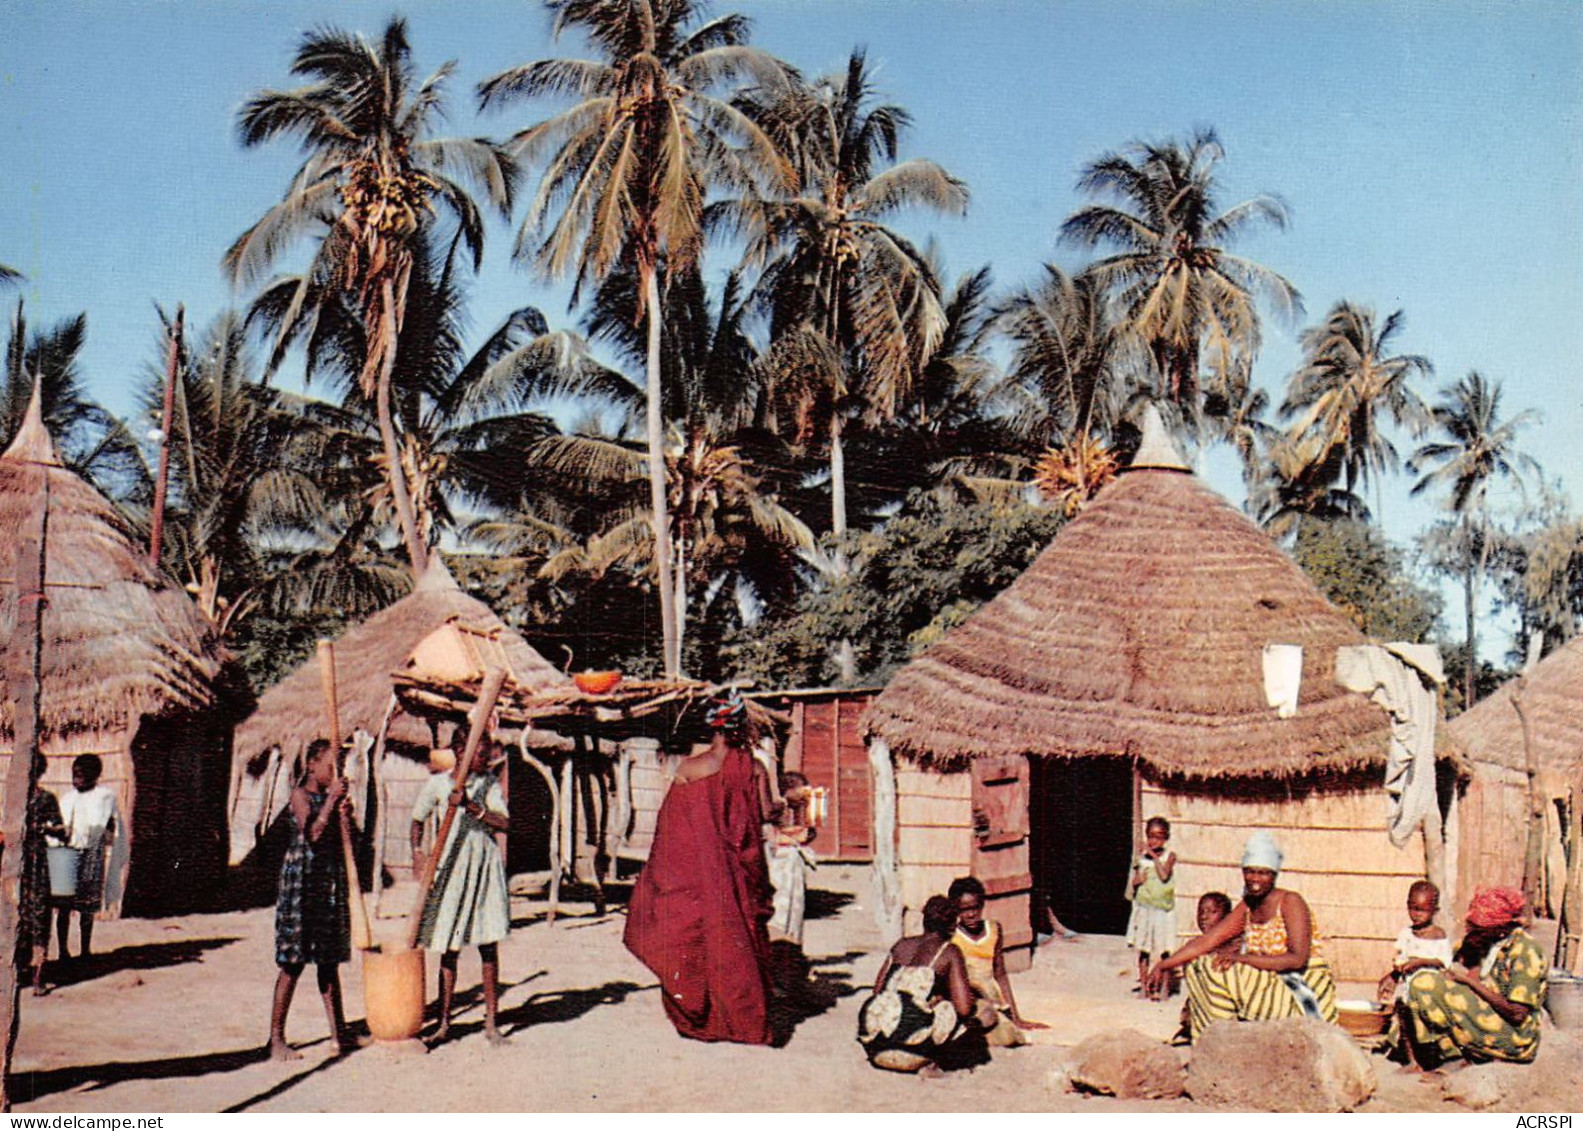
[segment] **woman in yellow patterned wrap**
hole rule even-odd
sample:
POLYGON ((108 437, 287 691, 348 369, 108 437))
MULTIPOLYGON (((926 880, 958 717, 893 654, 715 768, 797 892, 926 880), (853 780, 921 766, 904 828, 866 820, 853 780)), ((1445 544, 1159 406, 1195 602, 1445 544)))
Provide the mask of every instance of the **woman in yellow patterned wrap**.
POLYGON ((1509 888, 1490 888, 1477 891, 1467 913, 1467 931, 1456 955, 1459 964, 1448 969, 1420 969, 1408 979, 1405 999, 1398 1007, 1394 1034, 1400 1054, 1420 1068, 1431 1069, 1448 1060, 1529 1062, 1535 1058, 1540 1040, 1539 1013, 1547 991, 1548 964, 1540 947, 1522 927, 1524 904, 1522 892, 1509 888))
POLYGON ((1163 987, 1167 971, 1184 967, 1191 1040, 1196 1041, 1209 1024, 1231 1020, 1260 1021, 1304 1016, 1333 1023, 1337 1018, 1335 981, 1330 966, 1320 951, 1310 909, 1301 894, 1276 886, 1284 854, 1267 831, 1255 831, 1245 846, 1242 862, 1244 892, 1242 901, 1224 919, 1153 966, 1147 977, 1150 988, 1163 987), (1221 948, 1241 936, 1240 949, 1229 953, 1221 948))

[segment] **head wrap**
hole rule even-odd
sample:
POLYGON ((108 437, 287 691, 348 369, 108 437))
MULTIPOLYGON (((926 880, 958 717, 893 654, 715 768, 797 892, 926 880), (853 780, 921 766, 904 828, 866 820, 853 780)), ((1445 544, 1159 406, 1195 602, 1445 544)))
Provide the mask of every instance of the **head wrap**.
POLYGON ((706 707, 706 722, 712 729, 728 731, 740 730, 745 726, 747 719, 747 708, 739 690, 733 687, 727 689, 709 700, 706 707))
POLYGON ((431 772, 449 772, 455 769, 456 755, 454 751, 447 747, 430 748, 428 755, 428 766, 431 772))
POLYGON ((1243 868, 1263 869, 1279 873, 1285 855, 1269 831, 1259 830, 1253 833, 1246 842, 1241 862, 1243 868))
POLYGON ((1521 917, 1525 907, 1525 901, 1522 891, 1509 887, 1478 888, 1470 903, 1466 918, 1468 924, 1475 927, 1490 928, 1500 927, 1516 921, 1521 917))

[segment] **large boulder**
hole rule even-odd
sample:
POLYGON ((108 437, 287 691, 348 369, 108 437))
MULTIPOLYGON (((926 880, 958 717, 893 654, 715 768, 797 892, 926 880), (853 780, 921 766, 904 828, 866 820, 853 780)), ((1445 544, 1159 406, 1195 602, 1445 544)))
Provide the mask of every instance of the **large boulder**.
POLYGON ((1195 1045, 1187 1070, 1186 1090, 1196 1102, 1244 1110, 1295 1112, 1337 1112, 1354 1110, 1376 1091, 1378 1081, 1368 1057, 1344 1031, 1332 1024, 1306 1018, 1261 1022, 1222 1022, 1207 1027, 1195 1045))
POLYGON ((1172 1048, 1135 1030, 1127 1029, 1101 1033, 1085 1040, 1072 1051, 1068 1073, 1072 1085, 1078 1089, 1128 1099, 1163 1099, 1180 1097, 1184 1090, 1181 1060, 1172 1048))
POLYGON ((1495 1062, 1451 1067, 1444 1070, 1442 1091, 1445 1098, 1473 1110, 1522 1108, 1533 1099, 1538 1083, 1535 1067, 1528 1064, 1512 1064, 1495 1062))

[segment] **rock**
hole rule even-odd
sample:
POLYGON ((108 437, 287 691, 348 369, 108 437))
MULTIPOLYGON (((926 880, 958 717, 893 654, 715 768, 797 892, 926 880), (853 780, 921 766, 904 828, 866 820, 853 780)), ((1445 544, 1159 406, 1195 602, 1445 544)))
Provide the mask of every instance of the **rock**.
POLYGON ((1069 1073, 1072 1085, 1078 1089, 1129 1099, 1177 1098, 1183 1094, 1183 1074, 1180 1059, 1172 1048, 1135 1030, 1126 1029, 1101 1033, 1082 1042, 1072 1052, 1069 1073))
POLYGON ((1194 1047, 1187 1071, 1186 1090, 1196 1102, 1245 1110, 1296 1112, 1337 1112, 1354 1110, 1376 1091, 1378 1081, 1368 1057, 1346 1033, 1335 1025, 1308 1018, 1263 1022, 1224 1022, 1208 1026, 1194 1047))
POLYGON ((1445 1098, 1472 1110, 1481 1110, 1498 1107, 1521 1106, 1533 1096, 1535 1082, 1533 1065, 1486 1063, 1446 1069, 1441 1091, 1445 1098))

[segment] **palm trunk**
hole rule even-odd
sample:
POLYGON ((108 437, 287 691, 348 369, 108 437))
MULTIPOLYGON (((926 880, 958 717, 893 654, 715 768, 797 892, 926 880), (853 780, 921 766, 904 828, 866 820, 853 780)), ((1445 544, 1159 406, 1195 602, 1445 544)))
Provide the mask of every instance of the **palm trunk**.
POLYGON ((428 565, 428 552, 419 535, 414 509, 403 466, 394 426, 391 401, 391 388, 397 350, 397 306, 393 282, 388 276, 381 284, 383 315, 381 322, 383 352, 376 389, 376 414, 392 498, 403 540, 408 552, 414 578, 421 577, 428 565))
POLYGON ((677 538, 675 549, 674 580, 676 619, 677 650, 679 655, 685 636, 688 609, 686 543, 685 535, 677 538))
POLYGON ((848 526, 846 499, 846 481, 844 464, 843 423, 839 408, 832 410, 830 429, 830 451, 832 532, 835 538, 835 570, 838 577, 846 576, 848 569, 845 550, 848 526))
POLYGON ((1479 582, 1487 563, 1489 541, 1487 528, 1482 535, 1477 562, 1470 565, 1464 580, 1464 590, 1468 652, 1465 670, 1464 709, 1474 706, 1477 664, 1476 614, 1479 582))
POLYGON ((660 361, 661 313, 656 271, 651 264, 641 267, 642 283, 648 316, 646 383, 648 456, 654 545, 661 607, 662 649, 665 675, 676 678, 681 672, 680 637, 670 558, 670 533, 663 440, 660 361))

